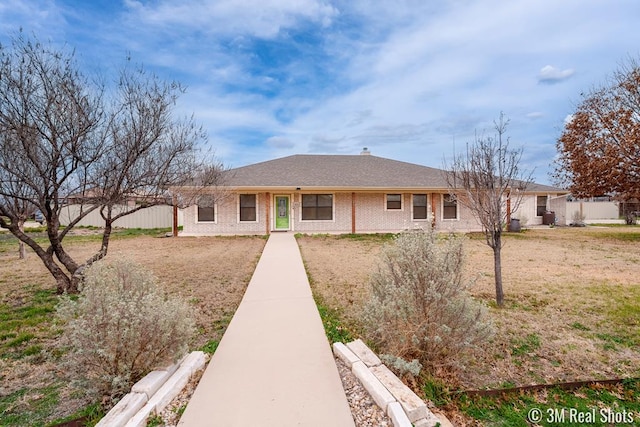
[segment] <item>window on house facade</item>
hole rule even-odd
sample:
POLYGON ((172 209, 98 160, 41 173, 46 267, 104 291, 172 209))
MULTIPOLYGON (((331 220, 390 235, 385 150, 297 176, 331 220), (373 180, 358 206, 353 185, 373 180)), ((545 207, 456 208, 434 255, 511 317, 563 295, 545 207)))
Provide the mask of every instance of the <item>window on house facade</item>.
POLYGON ((240 221, 255 222, 257 219, 257 202, 255 194, 241 194, 239 202, 240 208, 240 221))
POLYGON ((213 197, 207 196, 203 196, 198 199, 197 206, 197 222, 215 222, 215 205, 213 197))
POLYGON ((458 218, 458 207, 456 197, 448 194, 444 194, 443 197, 443 219, 448 220, 453 220, 458 218))
POLYGON ((427 219, 428 215, 427 196, 426 194, 413 194, 413 219, 418 220, 427 219))
POLYGON ((536 201, 536 215, 539 216, 543 216, 547 209, 547 196, 537 196, 536 201))
POLYGON ((402 208, 402 195, 400 194, 387 194, 386 197, 386 209, 389 210, 401 210, 402 208))
POLYGON ((302 194, 302 220, 333 220, 333 194, 302 194))

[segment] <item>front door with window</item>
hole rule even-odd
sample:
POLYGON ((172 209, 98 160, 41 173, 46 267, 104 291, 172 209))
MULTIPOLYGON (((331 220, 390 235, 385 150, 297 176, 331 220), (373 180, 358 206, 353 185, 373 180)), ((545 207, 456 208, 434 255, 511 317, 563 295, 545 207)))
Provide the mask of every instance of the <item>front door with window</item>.
POLYGON ((290 230, 290 221, 289 196, 275 196, 275 230, 290 230))

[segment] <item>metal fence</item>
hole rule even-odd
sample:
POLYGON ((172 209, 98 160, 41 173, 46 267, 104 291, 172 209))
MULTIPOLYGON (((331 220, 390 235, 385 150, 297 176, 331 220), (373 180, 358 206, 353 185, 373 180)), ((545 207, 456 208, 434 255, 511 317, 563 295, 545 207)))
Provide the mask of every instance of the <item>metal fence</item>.
MULTIPOLYGON (((159 205, 143 209, 118 219, 114 223, 114 227, 129 228, 141 228, 145 229, 152 228, 170 228, 173 224, 173 207, 166 205, 159 205)), ((104 226, 104 222, 98 210, 94 210, 79 222, 78 226, 91 226, 100 227, 104 226)), ((81 209, 81 205, 68 205, 63 208, 60 217, 61 224, 68 224, 72 219, 77 217, 81 209)), ((131 209, 131 208, 125 205, 119 205, 115 207, 117 213, 131 209)), ((178 212, 178 225, 183 225, 183 214, 180 209, 178 212)))

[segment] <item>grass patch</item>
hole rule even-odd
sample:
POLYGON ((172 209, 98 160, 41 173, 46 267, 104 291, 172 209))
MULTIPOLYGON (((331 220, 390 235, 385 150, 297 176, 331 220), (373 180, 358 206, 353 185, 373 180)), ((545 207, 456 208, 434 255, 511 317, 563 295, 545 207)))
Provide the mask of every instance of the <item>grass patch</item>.
POLYGON ((144 229, 138 228, 118 229, 112 233, 112 237, 121 238, 136 237, 140 236, 163 237, 168 233, 172 233, 172 227, 166 228, 160 228, 144 229))
POLYGON ((386 242, 394 239, 398 235, 395 233, 385 233, 363 234, 350 234, 341 234, 336 237, 339 239, 346 239, 356 241, 379 242, 386 242))
MULTIPOLYGON (((543 390, 522 392, 515 394, 504 394, 499 397, 484 397, 470 396, 463 394, 456 396, 455 403, 458 408, 468 416, 489 425, 496 426, 520 426, 525 427, 533 424, 545 426, 557 425, 576 426, 591 425, 595 426, 624 425, 619 421, 610 421, 609 414, 634 413, 633 421, 637 422, 640 409, 640 380, 634 378, 615 385, 602 385, 596 384, 572 390, 564 390, 557 388, 543 390), (578 421, 577 412, 586 415, 596 414, 592 422, 578 421), (542 417, 539 422, 530 418, 534 410, 540 410, 542 417)), ((634 422, 627 422, 629 426, 634 422)))
POLYGON ((511 352, 513 356, 523 356, 534 352, 541 347, 540 337, 536 334, 528 334, 525 338, 521 339, 513 339, 512 342, 513 346, 511 352))
POLYGON ((347 326, 344 321, 344 317, 340 309, 329 307, 318 292, 313 292, 314 284, 314 280, 310 275, 308 266, 303 259, 303 263, 307 276, 308 280, 312 289, 312 294, 321 318, 325 332, 330 344, 337 342, 347 343, 353 341, 355 338, 350 327, 347 326))
POLYGON ((341 312, 336 308, 332 308, 325 305, 321 297, 314 295, 314 300, 318 309, 325 331, 326 336, 331 344, 338 342, 347 343, 352 341, 355 339, 351 331, 343 322, 341 312))
POLYGON ((58 405, 59 399, 59 389, 62 385, 58 384, 34 390, 23 388, 7 395, 0 396, 0 425, 18 425, 20 426, 35 425, 33 421, 45 419, 53 410, 58 405))
POLYGON ((162 426, 164 425, 164 421, 160 415, 154 414, 148 417, 146 425, 148 427, 157 427, 162 426))
POLYGON ((185 404, 179 407, 174 409, 174 411, 177 415, 178 417, 182 417, 183 414, 186 409, 187 405, 185 404))
POLYGON ((7 358, 18 359, 40 353, 41 346, 38 340, 51 337, 54 333, 49 326, 58 300, 54 290, 30 290, 26 297, 17 297, 0 305, 0 358, 7 358))
POLYGON ((606 333, 596 334, 596 337, 606 341, 611 345, 617 344, 632 348, 637 348, 640 344, 640 288, 636 286, 632 287, 626 287, 618 285, 609 285, 607 286, 594 287, 590 290, 607 299, 607 304, 604 312, 605 318, 606 333))
POLYGON ((640 229, 636 230, 630 231, 600 231, 596 232, 588 231, 584 233, 590 237, 598 239, 605 239, 631 243, 636 242, 640 242, 640 229))
POLYGON ((215 352, 218 346, 220 341, 215 339, 211 339, 213 340, 208 341, 205 345, 200 348, 200 351, 202 351, 208 354, 213 355, 215 352))
POLYGON ((442 380, 428 376, 423 378, 422 379, 422 390, 426 399, 429 400, 437 406, 441 407, 449 405, 452 400, 452 394, 447 384, 442 380))
POLYGON ((591 329, 584 325, 579 322, 575 322, 570 325, 573 329, 584 331, 591 331, 589 330, 591 329))
POLYGON ((98 403, 95 403, 82 408, 79 410, 68 416, 62 418, 56 419, 46 424, 47 427, 51 427, 56 426, 60 424, 65 423, 76 420, 82 419, 85 426, 94 426, 106 415, 104 411, 98 403))
MULTIPOLYGON (((163 237, 168 233, 172 233, 172 228, 159 228, 143 229, 139 228, 125 229, 117 228, 112 231, 111 236, 112 239, 119 239, 143 236, 159 237, 163 237)), ((67 235, 63 241, 63 245, 88 242, 99 242, 102 238, 102 229, 97 227, 74 227, 73 230, 85 230, 90 231, 90 233, 78 235, 67 235)), ((4 253, 17 252, 19 240, 9 232, 0 233, 0 253, 4 253)), ((45 247, 49 245, 45 226, 36 228, 27 229, 26 233, 32 237, 39 244, 45 247)))

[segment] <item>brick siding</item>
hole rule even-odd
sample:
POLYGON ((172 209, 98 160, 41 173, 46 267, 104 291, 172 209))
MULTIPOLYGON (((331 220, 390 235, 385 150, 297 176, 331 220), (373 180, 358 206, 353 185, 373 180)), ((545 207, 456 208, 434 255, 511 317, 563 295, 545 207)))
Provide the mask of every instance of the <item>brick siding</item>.
MULTIPOLYGON (((257 222, 240 222, 238 194, 233 195, 216 205, 216 222, 197 222, 197 205, 184 209, 184 223, 182 235, 223 235, 228 234, 261 235, 267 232, 267 218, 270 223, 268 229, 273 231, 273 211, 267 215, 267 194, 271 200, 269 204, 271 211, 273 207, 273 196, 278 195, 289 195, 291 210, 290 218, 291 230, 302 233, 352 233, 352 192, 331 192, 334 196, 334 206, 333 219, 324 221, 302 221, 302 193, 267 193, 242 193, 246 194, 257 194, 257 222)), ((402 193, 402 208, 398 210, 386 210, 386 193, 355 193, 355 211, 356 233, 396 232, 409 229, 424 228, 430 224, 430 220, 413 220, 412 193, 402 193)), ((470 212, 459 206, 458 220, 442 220, 442 194, 427 193, 429 202, 428 213, 435 212, 435 223, 438 230, 466 231, 480 229, 478 223, 470 212)))

